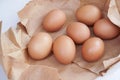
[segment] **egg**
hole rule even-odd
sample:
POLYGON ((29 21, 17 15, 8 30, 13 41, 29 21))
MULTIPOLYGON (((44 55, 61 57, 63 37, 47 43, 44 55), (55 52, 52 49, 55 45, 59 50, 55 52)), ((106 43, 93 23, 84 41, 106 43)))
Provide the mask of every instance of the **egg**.
POLYGON ((120 30, 120 29, 109 21, 109 20, 104 18, 99 20, 94 24, 94 25, 93 29, 96 36, 97 36, 103 39, 110 39, 115 38, 118 34, 119 36, 120 30))
POLYGON ((86 41, 85 42, 82 47, 81 52, 82 50, 82 55, 83 59, 89 62, 93 62, 98 60, 103 56, 104 52, 104 44, 103 40, 97 37, 93 37, 91 38, 90 38, 86 41))
POLYGON ((67 35, 72 38, 74 42, 78 44, 82 43, 90 37, 90 31, 88 27, 86 27, 88 26, 83 23, 77 22, 71 22, 73 23, 69 24, 66 30, 67 35))
POLYGON ((53 52, 55 56, 55 57, 60 63, 64 64, 68 64, 72 62, 74 60, 76 52, 76 47, 72 39, 69 37, 65 35, 63 35, 58 37, 57 37, 54 42, 53 45, 53 52))
POLYGON ((46 31, 51 32, 57 31, 62 28, 62 27, 64 24, 66 20, 66 16, 64 12, 63 11, 58 9, 53 9, 55 10, 50 11, 45 17, 43 21, 43 27, 46 31))
POLYGON ((52 39, 50 35, 48 33, 44 32, 41 32, 32 37, 29 43, 28 44, 28 52, 31 57, 31 58, 36 59, 42 59, 48 56, 51 51, 52 47, 52 39))
POLYGON ((84 23, 88 25, 92 25, 98 20, 102 17, 102 14, 99 8, 93 5, 87 5, 83 6, 79 8, 78 9, 76 13, 76 17, 78 20, 79 21, 84 23))

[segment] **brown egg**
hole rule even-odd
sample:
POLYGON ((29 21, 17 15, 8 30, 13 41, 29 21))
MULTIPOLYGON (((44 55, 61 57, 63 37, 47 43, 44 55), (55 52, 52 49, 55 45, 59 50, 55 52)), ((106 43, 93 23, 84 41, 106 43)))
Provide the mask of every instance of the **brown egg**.
POLYGON ((58 31, 64 24, 66 20, 66 16, 64 12, 58 9, 53 9, 55 10, 50 11, 45 17, 43 21, 43 28, 47 31, 51 32, 58 31))
POLYGON ((109 20, 104 18, 102 19, 101 19, 95 23, 93 28, 94 30, 95 35, 103 39, 111 39, 117 36, 118 34, 119 36, 120 30, 120 29, 109 21, 109 20))
POLYGON ((83 59, 89 62, 97 61, 98 60, 103 56, 104 52, 104 43, 102 39, 95 37, 91 38, 90 38, 83 44, 82 49, 82 55, 83 59))
POLYGON ((69 25, 68 26, 66 32, 68 33, 66 34, 74 40, 72 41, 76 41, 74 42, 78 44, 82 43, 90 37, 90 31, 88 27, 86 27, 88 26, 84 24, 79 22, 73 22, 69 25))
POLYGON ((67 64, 71 63, 74 59, 75 58, 76 48, 74 43, 72 39, 69 37, 65 35, 63 35, 58 37, 57 37, 54 42, 53 45, 53 52, 56 58, 59 62, 63 64, 67 64))
POLYGON ((87 5, 83 6, 79 8, 78 9, 76 13, 76 18, 77 16, 78 21, 82 22, 88 25, 92 25, 98 20, 101 18, 102 14, 99 8, 93 5, 87 5))
POLYGON ((39 33, 31 38, 31 39, 28 45, 28 52, 30 56, 34 59, 42 59, 48 56, 51 51, 52 45, 52 39, 50 35, 49 34, 44 32, 41 32, 39 33))

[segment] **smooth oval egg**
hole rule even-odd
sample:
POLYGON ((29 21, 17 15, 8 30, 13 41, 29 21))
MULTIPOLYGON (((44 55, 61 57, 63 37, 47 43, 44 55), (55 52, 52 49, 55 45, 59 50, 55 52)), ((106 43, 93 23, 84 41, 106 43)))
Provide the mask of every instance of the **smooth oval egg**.
POLYGON ((55 57, 60 63, 64 64, 68 64, 72 62, 74 60, 76 52, 76 47, 72 39, 69 37, 65 35, 63 35, 58 37, 57 37, 54 42, 53 45, 53 52, 55 56, 55 57))
POLYGON ((74 42, 78 44, 82 43, 90 37, 90 31, 88 27, 86 27, 88 26, 84 24, 79 22, 71 22, 73 23, 69 24, 66 30, 67 35, 72 38, 74 42))
POLYGON ((97 37, 93 37, 91 38, 90 38, 86 41, 85 42, 82 47, 82 55, 83 59, 89 62, 93 62, 98 60, 103 56, 104 52, 104 44, 103 40, 97 37))
POLYGON ((52 40, 51 36, 47 33, 43 32, 41 32, 39 33, 34 36, 33 36, 28 44, 28 52, 31 57, 31 58, 36 59, 42 59, 48 56, 51 51, 52 47, 52 40))
POLYGON ((99 8, 93 5, 87 5, 83 6, 79 8, 78 9, 76 13, 76 17, 78 20, 79 21, 84 23, 88 25, 92 25, 98 20, 102 17, 102 14, 99 8))
POLYGON ((58 9, 53 9, 55 10, 50 11, 45 17, 43 21, 43 27, 46 31, 51 32, 57 31, 62 28, 62 27, 64 24, 66 20, 66 16, 64 12, 63 11, 58 9))
POLYGON ((97 36, 103 39, 111 39, 117 36, 117 34, 118 36, 120 32, 120 28, 119 28, 113 24, 107 19, 103 18, 103 19, 98 20, 94 25, 93 29, 96 36, 97 36))

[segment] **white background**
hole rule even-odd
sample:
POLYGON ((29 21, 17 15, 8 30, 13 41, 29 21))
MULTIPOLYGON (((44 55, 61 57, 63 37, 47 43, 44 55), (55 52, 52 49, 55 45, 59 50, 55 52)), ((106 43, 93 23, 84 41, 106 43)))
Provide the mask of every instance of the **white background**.
MULTIPOLYGON (((3 24, 2 23, 3 27, 2 32, 6 31, 9 27, 15 27, 17 22, 19 21, 19 19, 17 15, 17 12, 22 9, 29 0, 0 0, 0 20, 2 20, 3 24)), ((95 80, 120 80, 120 62, 118 63, 109 70, 108 71, 103 77, 99 77, 95 80)), ((0 67, 0 80, 6 80, 6 76, 5 78, 4 73, 1 66, 0 67)))

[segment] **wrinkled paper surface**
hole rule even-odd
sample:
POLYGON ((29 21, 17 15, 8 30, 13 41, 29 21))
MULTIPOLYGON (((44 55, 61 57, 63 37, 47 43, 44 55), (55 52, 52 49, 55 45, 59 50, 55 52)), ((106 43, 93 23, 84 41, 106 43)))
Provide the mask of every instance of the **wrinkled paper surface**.
POLYGON ((119 27, 120 27, 120 0, 110 0, 110 3, 108 11, 108 16, 111 21, 119 27))
MULTIPOLYGON (((110 40, 104 40, 105 44, 105 53, 103 57, 98 61, 97 62, 89 63, 83 60, 81 56, 81 45, 77 45, 77 51, 75 60, 71 64, 65 65, 61 64, 57 61, 52 53, 46 58, 42 60, 37 60, 37 61, 30 58, 27 51, 27 45, 32 36, 44 30, 42 27, 42 22, 44 17, 50 10, 58 8, 64 11, 67 17, 67 20, 65 24, 62 29, 57 32, 50 33, 50 34, 54 40, 59 35, 65 34, 66 27, 70 22, 77 21, 75 15, 76 9, 81 6, 88 4, 92 4, 98 6, 101 10, 102 12, 105 17, 107 13, 106 8, 106 4, 107 0, 33 0, 28 3, 18 14, 21 23, 18 23, 18 25, 16 29, 10 28, 7 32, 3 33, 1 33, 1 48, 3 64, 4 68, 9 79, 10 80, 93 80, 98 76, 99 76, 101 72, 106 70, 114 64, 120 60, 120 55, 119 57, 120 49, 120 36, 114 39, 110 40)), ((0 28, 2 28, 1 25, 0 28)))

